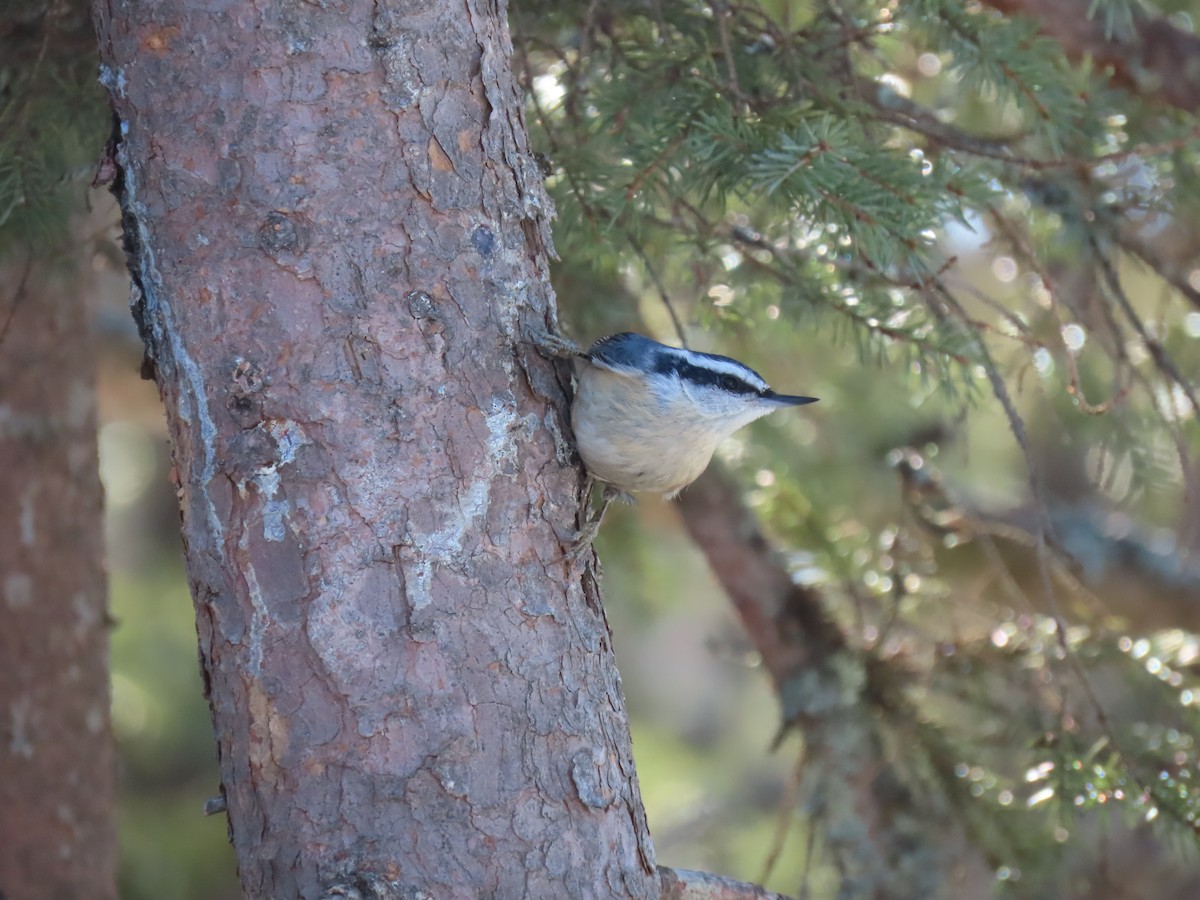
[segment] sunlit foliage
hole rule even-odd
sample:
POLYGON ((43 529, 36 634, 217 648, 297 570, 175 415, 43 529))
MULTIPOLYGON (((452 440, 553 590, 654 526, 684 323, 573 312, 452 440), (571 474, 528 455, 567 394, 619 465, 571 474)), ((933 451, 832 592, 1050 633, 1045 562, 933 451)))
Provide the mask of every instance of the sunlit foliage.
MULTIPOLYGON (((1064 859, 1080 870, 1097 823, 1115 808, 1126 831, 1195 839, 1200 794, 1193 782, 1200 725, 1195 662, 1200 535, 1196 377, 1200 367, 1200 127, 1192 114, 1111 82, 1104 72, 1071 62, 1037 23, 960 0, 845 2, 517 4, 513 22, 517 64, 529 94, 528 119, 558 207, 559 296, 580 339, 628 327, 745 357, 788 387, 823 397, 811 416, 765 423, 727 453, 799 579, 816 586, 873 673, 896 759, 915 782, 948 798, 1004 887, 1022 895, 1064 884, 1064 859)), ((1188 30, 1195 5, 1098 2, 1084 5, 1109 34, 1130 34, 1137 16, 1176 14, 1173 27, 1188 30)))

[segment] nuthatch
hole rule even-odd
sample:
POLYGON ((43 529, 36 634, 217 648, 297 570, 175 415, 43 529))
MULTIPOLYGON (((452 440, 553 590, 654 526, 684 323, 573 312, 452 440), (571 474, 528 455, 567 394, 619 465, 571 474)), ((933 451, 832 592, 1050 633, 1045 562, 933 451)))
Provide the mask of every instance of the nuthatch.
POLYGON ((817 398, 778 394, 751 368, 728 357, 667 346, 638 334, 626 332, 599 339, 584 353, 561 339, 551 338, 547 349, 556 355, 574 357, 577 384, 572 409, 572 425, 578 450, 591 477, 609 484, 599 516, 581 535, 581 540, 593 537, 608 502, 621 493, 643 491, 661 493, 669 500, 703 473, 719 443, 743 426, 778 409, 815 402, 817 398))

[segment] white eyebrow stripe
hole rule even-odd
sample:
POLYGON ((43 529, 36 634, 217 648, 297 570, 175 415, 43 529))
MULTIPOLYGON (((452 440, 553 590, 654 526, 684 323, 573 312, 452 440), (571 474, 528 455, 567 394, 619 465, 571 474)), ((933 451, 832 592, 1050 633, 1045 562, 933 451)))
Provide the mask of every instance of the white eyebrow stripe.
POLYGON ((731 375, 740 379, 760 391, 768 390, 769 386, 760 376, 747 366, 727 357, 690 351, 679 348, 670 348, 673 354, 689 364, 723 374, 731 375))

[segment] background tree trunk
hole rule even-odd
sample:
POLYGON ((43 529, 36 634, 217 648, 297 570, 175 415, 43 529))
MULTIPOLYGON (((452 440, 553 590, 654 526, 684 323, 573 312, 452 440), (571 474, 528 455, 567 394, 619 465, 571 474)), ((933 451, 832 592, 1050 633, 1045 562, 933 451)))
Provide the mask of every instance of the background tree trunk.
POLYGON ((546 270, 549 205, 526 141, 519 97, 510 75, 506 10, 483 4, 368 2, 213 9, 175 0, 97 2, 104 71, 124 137, 116 155, 138 320, 167 410, 179 487, 186 553, 235 849, 249 897, 320 897, 339 887, 438 896, 653 896, 659 891, 630 751, 624 703, 595 582, 561 559, 578 509, 579 474, 566 453, 552 370, 524 343, 522 322, 543 324, 554 317, 546 270))
POLYGON ((97 464, 94 354, 82 281, 91 250, 76 241, 68 258, 34 258, 32 250, 12 253, 0 271, 0 525, 0 731, 0 897, 21 898, 115 897, 117 860, 113 753, 109 711, 108 632, 101 518, 102 499, 97 464))
POLYGON ((94 85, 94 49, 86 0, 10 0, 0 11, 0 342, 0 650, 0 898, 115 898, 117 863, 113 740, 110 722, 108 613, 102 538, 102 496, 97 463, 96 369, 87 286, 94 247, 85 217, 71 215, 85 206, 86 179, 76 167, 90 174, 105 131, 101 107, 89 116, 89 102, 101 99, 94 85))

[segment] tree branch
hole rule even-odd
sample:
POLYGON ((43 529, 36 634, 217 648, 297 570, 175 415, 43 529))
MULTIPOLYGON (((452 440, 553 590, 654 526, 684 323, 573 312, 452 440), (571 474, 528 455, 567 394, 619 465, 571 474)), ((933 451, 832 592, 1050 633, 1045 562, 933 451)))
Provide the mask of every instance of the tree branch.
POLYGON ((847 650, 844 635, 825 615, 817 592, 794 582, 759 529, 755 516, 740 503, 736 489, 715 464, 680 496, 678 501, 689 533, 707 557, 710 566, 730 598, 775 685, 781 689, 796 676, 847 650))
POLYGON ((1058 42, 1072 61, 1090 57, 1102 68, 1108 68, 1114 83, 1136 94, 1155 99, 1189 112, 1200 110, 1200 37, 1183 31, 1163 18, 1151 18, 1135 12, 1129 29, 1116 29, 1108 36, 1101 16, 1089 16, 1089 0, 984 0, 985 4, 1005 14, 1022 14, 1037 20, 1042 32, 1058 42))
POLYGON ((938 823, 940 813, 927 807, 885 753, 886 719, 878 715, 897 689, 877 690, 879 679, 868 660, 851 648, 839 628, 827 617, 820 593, 795 581, 761 532, 753 513, 741 503, 735 484, 714 464, 679 497, 684 523, 731 599, 776 688, 782 707, 782 734, 792 726, 803 730, 806 758, 801 788, 808 806, 822 822, 825 844, 841 877, 845 895, 884 898, 934 896, 950 882, 953 867, 965 872, 962 847, 938 823))

